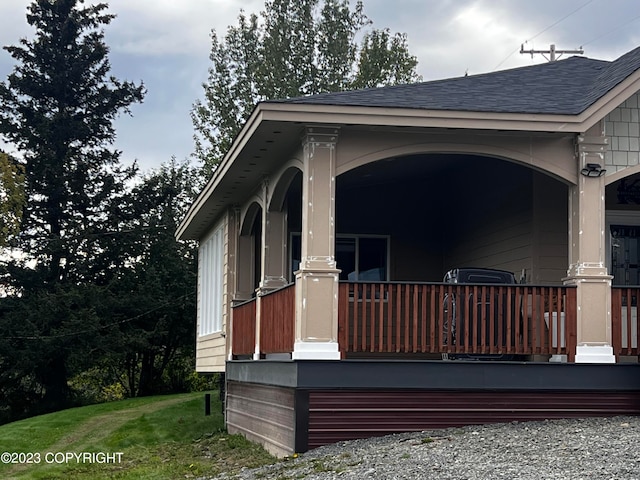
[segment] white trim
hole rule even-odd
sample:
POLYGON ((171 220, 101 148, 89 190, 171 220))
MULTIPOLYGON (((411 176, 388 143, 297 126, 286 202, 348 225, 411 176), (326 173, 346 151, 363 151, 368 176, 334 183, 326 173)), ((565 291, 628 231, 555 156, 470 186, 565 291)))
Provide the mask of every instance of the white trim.
POLYGON ((605 364, 615 363, 615 357, 612 346, 605 344, 588 344, 581 344, 576 347, 575 363, 607 363, 605 364))
POLYGON ((223 272, 224 258, 224 225, 220 224, 199 244, 198 256, 198 339, 223 331, 223 304, 224 282, 223 272))
POLYGON ((337 342, 301 342, 299 341, 294 343, 294 350, 292 354, 292 360, 340 360, 340 356, 339 347, 337 342))

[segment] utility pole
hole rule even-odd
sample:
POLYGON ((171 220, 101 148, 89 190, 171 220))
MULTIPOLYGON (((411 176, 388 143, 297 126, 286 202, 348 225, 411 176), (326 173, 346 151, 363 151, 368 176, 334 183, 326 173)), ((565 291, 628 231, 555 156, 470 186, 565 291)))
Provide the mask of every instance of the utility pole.
POLYGON ((555 44, 551 44, 549 50, 524 50, 524 46, 522 43, 520 53, 523 54, 529 54, 533 57, 534 54, 542 54, 548 61, 552 62, 557 60, 556 54, 584 54, 582 47, 576 50, 556 50, 555 44), (549 54, 549 58, 547 58, 545 54, 549 54))

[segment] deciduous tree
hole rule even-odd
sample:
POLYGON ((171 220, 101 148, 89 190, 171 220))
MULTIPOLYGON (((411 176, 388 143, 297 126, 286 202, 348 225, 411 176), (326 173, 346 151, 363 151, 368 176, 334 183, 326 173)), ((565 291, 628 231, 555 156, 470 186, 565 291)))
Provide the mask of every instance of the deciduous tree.
POLYGON ((240 13, 237 25, 229 27, 224 37, 220 38, 216 31, 212 31, 211 65, 207 81, 204 85, 204 98, 195 102, 192 111, 192 119, 195 130, 195 155, 203 164, 206 173, 211 172, 223 157, 241 126, 259 101, 354 89, 364 87, 414 82, 420 79, 416 72, 417 59, 409 53, 407 39, 404 34, 371 28, 371 22, 364 13, 362 1, 358 1, 352 10, 348 0, 268 0, 261 15, 240 13))

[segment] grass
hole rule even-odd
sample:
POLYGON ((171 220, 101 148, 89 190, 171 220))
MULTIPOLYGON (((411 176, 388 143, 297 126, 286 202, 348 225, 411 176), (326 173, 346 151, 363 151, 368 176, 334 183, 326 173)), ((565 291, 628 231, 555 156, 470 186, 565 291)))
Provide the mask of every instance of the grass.
POLYGON ((0 479, 86 479, 157 480, 196 477, 236 471, 244 467, 252 468, 277 461, 263 449, 240 436, 225 434, 219 402, 213 402, 211 416, 204 416, 204 393, 195 393, 132 399, 66 410, 0 426, 0 452, 31 453, 31 463, 0 463, 0 479), (85 457, 103 462, 78 461, 75 457, 66 460, 66 453, 82 455, 85 451, 90 453, 85 457), (109 463, 103 454, 111 455, 109 463))

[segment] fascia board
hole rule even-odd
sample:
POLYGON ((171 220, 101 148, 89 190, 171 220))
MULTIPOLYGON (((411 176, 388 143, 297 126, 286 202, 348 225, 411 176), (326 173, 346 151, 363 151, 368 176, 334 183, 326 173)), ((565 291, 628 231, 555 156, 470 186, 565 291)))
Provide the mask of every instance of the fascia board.
POLYGON ((186 215, 176 230, 175 236, 178 240, 185 239, 192 239, 187 235, 188 226, 202 208, 213 192, 227 173, 235 159, 242 150, 262 121, 262 116, 260 108, 259 103, 233 142, 231 147, 218 166, 204 188, 196 198, 188 210, 186 215))
POLYGON ((475 130, 498 130, 552 132, 581 132, 579 116, 571 115, 561 115, 452 111, 349 106, 271 103, 266 103, 263 110, 263 120, 290 121, 305 123, 332 123, 330 124, 439 128, 453 128, 475 130))
POLYGON ((603 119, 616 108, 629 98, 640 90, 640 70, 637 70, 630 75, 608 92, 600 98, 581 114, 583 129, 581 132, 585 132, 599 121, 603 119))

